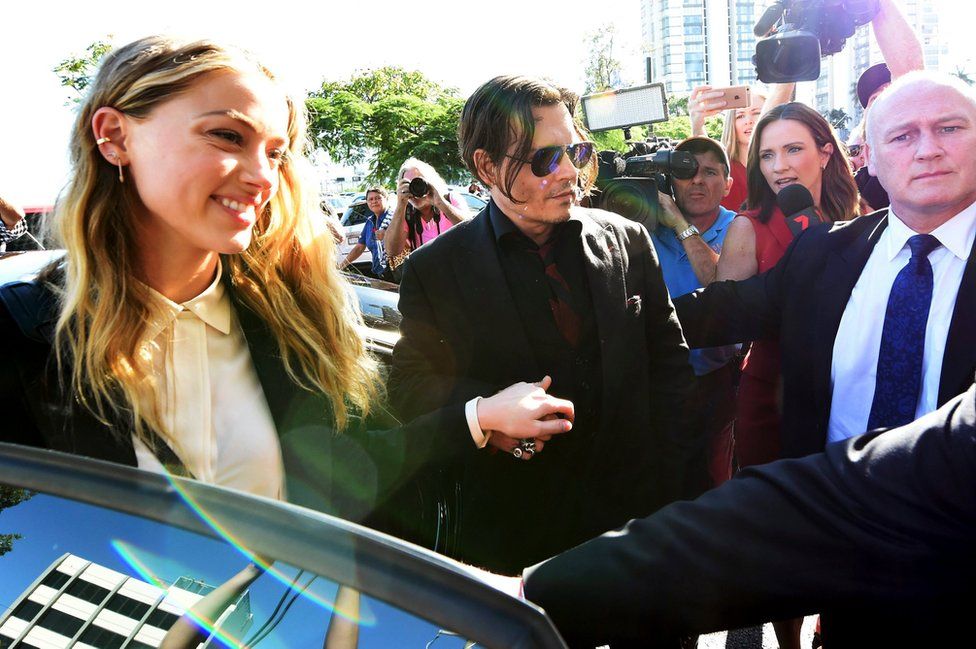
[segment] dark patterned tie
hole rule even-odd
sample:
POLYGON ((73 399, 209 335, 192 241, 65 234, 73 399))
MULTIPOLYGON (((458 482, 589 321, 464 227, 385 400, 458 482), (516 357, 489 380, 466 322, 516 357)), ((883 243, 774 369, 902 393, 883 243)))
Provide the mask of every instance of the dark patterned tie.
POLYGON ((933 292, 933 271, 927 256, 941 244, 933 235, 925 234, 912 236, 907 242, 912 252, 911 259, 895 278, 888 299, 877 366, 875 392, 868 423, 868 429, 901 426, 914 420, 922 378, 922 366, 926 326, 933 292))
POLYGON ((555 260, 555 254, 556 248, 554 240, 550 240, 536 251, 543 263, 545 272, 551 292, 550 302, 550 308, 558 328, 563 336, 572 347, 578 347, 582 323, 580 315, 574 307, 570 290, 568 284, 559 272, 555 260))

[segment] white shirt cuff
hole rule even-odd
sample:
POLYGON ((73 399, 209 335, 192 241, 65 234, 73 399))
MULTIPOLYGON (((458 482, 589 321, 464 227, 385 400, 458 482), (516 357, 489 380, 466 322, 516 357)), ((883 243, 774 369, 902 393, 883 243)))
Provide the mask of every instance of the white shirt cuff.
POLYGON ((472 399, 465 404, 465 414, 470 433, 477 448, 484 448, 487 444, 491 436, 491 430, 486 433, 481 429, 477 414, 477 404, 483 398, 479 396, 472 399))

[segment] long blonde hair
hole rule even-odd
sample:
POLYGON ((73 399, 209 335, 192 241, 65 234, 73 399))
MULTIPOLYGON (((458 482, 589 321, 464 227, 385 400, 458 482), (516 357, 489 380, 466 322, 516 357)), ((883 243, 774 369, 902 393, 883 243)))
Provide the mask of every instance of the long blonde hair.
MULTIPOLYGON (((130 421, 140 438, 151 439, 146 429, 164 433, 158 412, 146 408, 157 385, 147 357, 147 327, 154 309, 147 288, 134 277, 137 251, 133 216, 141 201, 132 183, 119 184, 116 169, 100 155, 91 127, 92 113, 106 105, 134 118, 145 118, 158 106, 191 88, 204 74, 221 71, 258 72, 273 80, 273 75, 242 52, 207 41, 186 42, 155 36, 137 40, 108 54, 78 114, 70 139, 71 179, 56 208, 51 237, 66 250, 62 282, 52 279, 61 268, 50 267, 44 275, 58 294, 60 311, 55 332, 56 359, 62 375, 80 404, 109 426, 130 421)), ((265 322, 276 341, 288 375, 304 389, 324 393, 331 403, 331 416, 341 429, 353 412, 366 415, 379 390, 377 368, 356 328, 362 323, 335 263, 335 243, 304 184, 306 132, 303 105, 287 98, 289 151, 280 169, 280 187, 254 225, 252 241, 243 253, 224 258, 224 268, 239 299, 265 322)))

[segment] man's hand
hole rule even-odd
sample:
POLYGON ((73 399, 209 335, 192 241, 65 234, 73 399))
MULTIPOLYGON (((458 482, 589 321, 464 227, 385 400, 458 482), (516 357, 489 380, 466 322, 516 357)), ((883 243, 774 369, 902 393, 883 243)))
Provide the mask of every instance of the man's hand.
MULTIPOLYGON (((554 434, 561 434, 571 430, 574 417, 574 407, 572 402, 554 397, 545 393, 551 384, 551 378, 547 376, 538 383, 517 383, 490 397, 481 399, 478 403, 477 412, 479 424, 484 431, 494 431, 502 435, 493 434, 490 443, 500 448, 504 441, 504 436, 516 440, 533 438, 537 440, 537 448, 554 434), (498 444, 493 443, 496 436, 502 437, 498 444)), ((502 450, 512 450, 514 443, 510 447, 502 450)))
POLYGON ((659 191, 658 194, 661 211, 659 215, 659 225, 669 228, 673 230, 682 231, 688 228, 688 223, 672 198, 668 195, 659 191))

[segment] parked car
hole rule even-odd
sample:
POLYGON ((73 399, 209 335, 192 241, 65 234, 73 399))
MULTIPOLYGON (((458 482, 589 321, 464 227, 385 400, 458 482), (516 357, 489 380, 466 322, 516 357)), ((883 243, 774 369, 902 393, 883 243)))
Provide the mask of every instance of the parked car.
POLYGON ((341 216, 350 203, 347 197, 335 195, 323 195, 320 202, 323 208, 327 205, 335 215, 341 216))
POLYGON ((473 217, 487 205, 487 200, 479 196, 466 191, 465 189, 451 188, 451 191, 455 194, 461 196, 467 205, 473 217))
MULTIPOLYGON (((381 361, 387 362, 399 335, 400 314, 397 309, 398 293, 398 285, 365 277, 352 273, 344 273, 359 305, 366 327, 363 334, 371 350, 379 356, 381 361)), ((0 284, 15 281, 26 281, 34 278, 46 264, 64 254, 62 250, 39 250, 26 252, 11 252, 0 255, 0 284)))
POLYGON ((0 444, 0 486, 4 490, 2 532, 12 535, 9 549, 0 559, 0 647, 158 647, 165 641, 167 647, 323 647, 327 649, 384 647, 453 648, 483 647, 557 649, 565 646, 551 622, 537 606, 505 594, 482 581, 459 563, 379 532, 308 509, 190 480, 51 451, 0 444))

